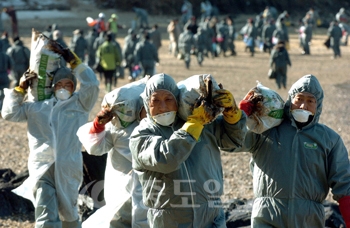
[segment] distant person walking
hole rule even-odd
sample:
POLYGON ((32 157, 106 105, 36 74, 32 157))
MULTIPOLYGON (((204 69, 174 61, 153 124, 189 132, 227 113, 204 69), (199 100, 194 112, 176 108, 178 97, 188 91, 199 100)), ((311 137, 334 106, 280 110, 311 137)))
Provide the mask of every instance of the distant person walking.
POLYGON ((51 39, 52 39, 57 42, 62 46, 64 47, 62 48, 68 48, 68 46, 64 40, 62 34, 63 33, 59 30, 57 29, 53 31, 52 30, 52 35, 49 36, 51 37, 47 36, 48 37, 51 39))
POLYGON ((94 64, 95 66, 96 58, 96 49, 94 49, 94 43, 98 35, 94 28, 91 28, 88 33, 85 39, 87 43, 87 52, 88 54, 87 63, 90 68, 93 68, 94 64))
POLYGON ((5 88, 9 88, 10 84, 10 79, 9 81, 8 74, 11 69, 12 69, 13 65, 13 63, 11 59, 6 53, 0 52, 0 110, 1 112, 4 95, 4 90, 5 88))
MULTIPOLYGON (((105 42, 105 38, 106 32, 100 32, 96 38, 93 45, 93 49, 95 50, 95 53, 101 45, 105 42)), ((96 68, 96 66, 98 66, 100 59, 97 57, 96 56, 95 63, 95 67, 92 68, 96 70, 97 70, 99 73, 99 77, 101 82, 102 82, 104 75, 103 77, 103 72, 99 69, 98 71, 96 68)))
POLYGON ((226 36, 228 48, 230 50, 231 54, 231 56, 235 56, 236 55, 235 46, 234 42, 236 34, 236 29, 232 18, 228 16, 225 20, 226 20, 227 30, 228 28, 227 38, 226 36))
POLYGON ((118 49, 113 40, 113 36, 110 32, 105 35, 105 42, 100 46, 99 47, 96 53, 96 57, 101 60, 97 62, 99 62, 102 68, 103 73, 105 78, 105 87, 107 92, 111 92, 112 88, 112 81, 115 74, 117 68, 121 61, 121 57, 119 53, 118 49))
POLYGON ((312 7, 311 6, 309 10, 306 14, 303 20, 307 20, 309 24, 312 24, 312 28, 313 28, 317 27, 321 25, 321 20, 320 20, 318 12, 312 7), (310 16, 307 16, 308 15, 310 16))
POLYGON ((1 36, 0 42, 1 44, 1 49, 0 51, 6 53, 8 48, 11 47, 10 40, 9 42, 8 36, 8 32, 6 31, 4 31, 1 36))
POLYGON ((83 30, 77 29, 73 32, 73 37, 70 44, 69 48, 76 53, 79 58, 84 62, 85 60, 85 55, 87 52, 88 47, 87 42, 84 37, 83 34, 84 34, 83 30))
POLYGON ((280 90, 282 85, 284 89, 286 89, 287 75, 287 65, 291 66, 291 63, 288 52, 285 48, 284 43, 283 41, 279 41, 279 42, 274 48, 271 53, 270 58, 270 66, 275 78, 278 90, 279 88, 280 90))
POLYGON ((348 18, 349 18, 345 11, 345 8, 341 8, 337 14, 336 14, 335 18, 338 22, 338 26, 341 28, 344 35, 344 45, 346 46, 348 42, 348 38, 350 31, 350 29, 347 23, 348 23, 348 18))
POLYGON ((199 27, 196 34, 193 36, 194 40, 195 52, 199 66, 202 66, 202 63, 204 59, 204 52, 206 47, 207 39, 206 41, 207 36, 203 31, 202 27, 199 27))
POLYGON ((19 85, 19 82, 21 77, 25 71, 29 68, 30 54, 30 50, 26 47, 23 44, 23 43, 18 36, 13 39, 13 45, 9 48, 7 49, 7 53, 10 57, 14 63, 13 72, 12 78, 13 82, 11 87, 15 87, 19 85))
POLYGON ((148 19, 148 14, 146 10, 141 8, 135 7, 132 8, 136 15, 136 21, 138 21, 139 25, 138 23, 139 28, 149 28, 148 19))
POLYGON ((158 28, 158 25, 156 24, 154 24, 152 28, 149 32, 150 40, 152 44, 156 47, 157 51, 158 53, 158 51, 162 45, 161 38, 161 34, 158 28))
POLYGON ((278 17, 277 9, 275 7, 271 6, 266 6, 263 12, 262 11, 262 15, 264 19, 264 21, 272 20, 276 21, 278 17))
POLYGON ((181 21, 182 25, 185 25, 187 22, 192 16, 192 5, 188 0, 184 0, 183 4, 181 8, 181 21))
POLYGON ((185 32, 188 28, 192 33, 193 35, 197 33, 197 30, 199 26, 198 26, 196 17, 195 16, 191 16, 193 17, 184 25, 184 30, 185 32))
POLYGON ((115 40, 117 36, 118 30, 118 29, 122 29, 126 27, 123 25, 118 24, 118 18, 117 14, 113 13, 107 23, 106 30, 112 33, 113 37, 113 40, 115 40))
POLYGON ((208 0, 204 0, 206 1, 202 1, 200 5, 201 17, 201 19, 202 23, 205 19, 206 18, 212 16, 212 10, 213 8, 211 2, 208 0))
POLYGON ((194 40, 193 34, 190 29, 191 28, 187 26, 185 31, 179 35, 179 51, 183 57, 183 60, 184 58, 186 68, 188 69, 190 68, 191 54, 191 49, 194 48, 195 41, 194 40))
POLYGON ((53 35, 52 25, 50 23, 49 26, 48 24, 43 32, 42 30, 42 34, 47 37, 51 39, 52 39, 53 35))
POLYGON ((340 8, 339 12, 336 14, 335 19, 340 23, 347 23, 348 21, 348 17, 345 11, 345 8, 340 8))
POLYGON ((334 20, 330 25, 329 29, 328 27, 328 32, 327 34, 330 39, 330 45, 332 48, 334 55, 330 58, 334 59, 340 57, 341 57, 340 45, 340 41, 342 36, 342 32, 339 26, 338 25, 338 21, 336 20, 334 20))
POLYGON ((87 17, 86 20, 88 24, 88 26, 95 28, 95 30, 99 35, 101 32, 105 32, 106 30, 105 14, 102 12, 100 12, 97 19, 94 19, 90 17, 87 17))
POLYGON ((280 14, 278 16, 276 20, 276 26, 278 27, 282 25, 282 24, 286 26, 286 22, 289 18, 289 14, 288 11, 284 10, 286 11, 284 11, 280 14))
POLYGON ((276 27, 274 23, 273 19, 268 19, 270 20, 265 21, 265 23, 263 27, 262 34, 263 47, 263 51, 266 52, 271 53, 271 51, 273 47, 272 39, 273 37, 273 32, 275 31, 276 27))
POLYGON ((149 75, 153 76, 155 69, 155 63, 159 63, 159 59, 157 51, 154 45, 150 42, 150 38, 148 33, 144 33, 143 36, 144 36, 142 40, 137 43, 134 54, 135 58, 135 65, 141 65, 143 70, 143 76, 149 75))
POLYGON ((208 57, 210 52, 212 58, 215 58, 216 52, 216 18, 214 17, 212 18, 208 17, 204 20, 205 21, 200 23, 200 27, 202 28, 202 32, 206 34, 206 41, 205 56, 208 57))
POLYGON ((216 44, 216 49, 218 56, 222 53, 225 58, 228 45, 227 41, 228 35, 229 30, 225 19, 223 19, 218 23, 216 25, 216 40, 217 46, 216 44))
MULTIPOLYGON (((62 34, 60 30, 54 30, 52 34, 52 39, 58 43, 64 48, 67 48, 68 47, 63 38, 62 39, 62 34)), ((66 62, 63 57, 62 59, 61 57, 60 62, 61 67, 67 66, 66 65, 67 63, 66 62)))
POLYGON ((251 18, 249 19, 248 20, 248 24, 245 36, 247 40, 246 44, 247 48, 249 48, 251 54, 249 55, 252 57, 254 56, 255 50, 255 40, 257 37, 257 30, 254 24, 254 20, 251 18))
POLYGON ((123 79, 125 74, 124 67, 121 66, 121 65, 123 58, 122 48, 118 41, 117 40, 113 38, 114 37, 114 33, 113 35, 112 33, 112 40, 117 48, 119 57, 119 62, 117 62, 117 66, 116 71, 113 78, 113 83, 114 87, 117 87, 117 78, 123 79))
POLYGON ((167 27, 167 31, 169 35, 170 44, 169 45, 169 50, 172 55, 177 56, 178 52, 178 39, 181 32, 181 31, 180 27, 178 23, 178 19, 174 19, 172 20, 171 20, 167 27))
POLYGON ((289 48, 289 34, 288 29, 284 22, 285 18, 286 17, 283 17, 279 19, 280 20, 276 22, 276 29, 273 34, 273 44, 275 45, 280 41, 284 41, 286 49, 288 50, 289 48))
POLYGON ((301 33, 301 42, 303 49, 302 55, 310 55, 310 45, 309 47, 312 37, 312 24, 310 23, 304 22, 304 25, 302 26, 301 33))
POLYGON ((122 52, 125 64, 125 68, 128 68, 129 72, 129 76, 132 76, 132 70, 134 66, 135 62, 135 58, 134 53, 136 46, 139 40, 138 41, 137 35, 134 30, 130 28, 128 31, 128 35, 124 38, 124 45, 122 49, 122 52))

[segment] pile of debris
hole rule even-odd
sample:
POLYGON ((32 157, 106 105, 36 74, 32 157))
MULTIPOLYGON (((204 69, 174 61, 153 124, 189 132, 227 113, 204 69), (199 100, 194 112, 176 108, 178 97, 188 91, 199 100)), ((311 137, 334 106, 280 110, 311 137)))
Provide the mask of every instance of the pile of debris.
POLYGON ((31 201, 21 197, 12 192, 11 190, 19 186, 28 176, 28 171, 17 175, 10 169, 0 169, 0 206, 1 204, 0 211, 0 217, 10 216, 16 214, 26 214, 34 211, 33 205, 31 201))
MULTIPOLYGON (((253 200, 251 199, 233 199, 229 201, 229 202, 225 204, 224 208, 227 228, 242 228, 246 227, 246 228, 250 227, 251 222, 250 219, 252 210, 253 200)), ((345 224, 340 212, 337 204, 327 201, 323 202, 325 213, 325 228, 345 228, 345 224)))

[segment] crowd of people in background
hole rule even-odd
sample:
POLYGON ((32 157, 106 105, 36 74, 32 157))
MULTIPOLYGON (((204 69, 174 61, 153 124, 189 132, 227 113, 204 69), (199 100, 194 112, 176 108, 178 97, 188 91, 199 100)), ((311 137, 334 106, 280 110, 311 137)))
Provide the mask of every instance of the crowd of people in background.
MULTIPOLYGON (((31 176, 36 175, 35 184, 32 189, 35 197, 35 218, 37 226, 49 224, 53 227, 82 227, 77 212, 76 201, 82 177, 81 140, 90 139, 83 143, 90 153, 99 155, 109 153, 109 162, 121 177, 130 176, 139 188, 131 190, 133 198, 125 202, 125 207, 115 210, 109 225, 121 228, 118 222, 133 224, 140 222, 140 227, 227 227, 220 198, 222 194, 223 178, 220 150, 231 152, 249 151, 253 154, 252 165, 255 199, 252 215, 252 227, 287 227, 291 224, 295 227, 322 227, 324 222, 324 214, 321 209, 322 203, 330 189, 338 202, 345 223, 350 224, 350 177, 348 153, 339 135, 329 128, 318 123, 322 110, 323 90, 315 75, 306 75, 292 85, 284 110, 283 122, 260 135, 246 129, 246 122, 256 104, 244 99, 237 105, 233 95, 230 91, 220 88, 210 102, 222 111, 218 117, 213 115, 214 109, 204 100, 193 108, 192 113, 185 119, 179 117, 180 89, 172 77, 164 73, 157 74, 156 66, 160 63, 159 50, 162 46, 162 37, 157 24, 150 26, 147 11, 141 8, 132 7, 136 16, 130 28, 120 23, 118 15, 114 12, 108 20, 102 11, 96 19, 87 18, 87 24, 90 28, 86 35, 83 29, 73 30, 69 44, 65 43, 61 29, 57 24, 48 25, 43 34, 61 45, 63 52, 60 67, 55 73, 52 84, 53 94, 51 98, 43 101, 23 102, 30 84, 37 75, 28 71, 31 50, 23 44, 14 26, 12 45, 7 32, 3 32, 0 42, 0 110, 4 96, 3 89, 8 88, 5 98, 4 119, 15 122, 28 121, 29 144, 32 155, 29 160, 31 176), (81 128, 88 120, 88 115, 98 99, 99 85, 95 72, 104 83, 106 93, 105 102, 116 94, 117 80, 127 75, 130 82, 145 78, 136 99, 132 101, 126 94, 111 107, 101 104, 101 110, 85 130, 81 128), (120 29, 128 29, 122 46, 118 43, 120 29), (125 169, 119 170, 121 157, 113 158, 113 151, 123 156, 125 169), (133 197, 136 191, 141 192, 143 199, 133 197), (187 191, 184 195, 176 194, 180 188, 187 191), (181 181, 189 186, 183 188, 175 181, 181 181), (80 82, 80 89, 76 92, 77 78, 80 82), (290 160, 284 158, 280 153, 286 154, 290 160), (81 133, 78 141, 77 130, 81 133), (207 184, 210 179, 215 184, 207 184)), ((168 51, 175 59, 184 60, 186 70, 190 69, 192 55, 196 58, 198 65, 202 67, 204 60, 238 55, 234 41, 240 37, 244 42, 246 51, 254 58, 257 49, 270 57, 270 77, 276 79, 277 89, 287 89, 287 66, 293 66, 289 56, 290 44, 288 27, 292 22, 287 10, 279 14, 275 8, 268 6, 254 18, 249 18, 242 28, 236 30, 234 19, 230 16, 221 17, 209 0, 204 1, 199 5, 201 14, 197 19, 193 14, 193 4, 185 0, 181 8, 181 18, 172 19, 166 29, 170 39, 168 51)), ((342 7, 328 27, 327 35, 329 44, 324 43, 333 50, 333 59, 341 57, 340 44, 347 45, 348 32, 346 11, 342 7)), ((310 48, 314 29, 322 23, 315 9, 311 8, 301 20, 297 30, 303 55, 311 55, 310 48)))
MULTIPOLYGON (((220 57, 236 56, 235 40, 240 39, 244 40, 245 50, 252 58, 257 50, 270 54, 282 41, 286 54, 290 50, 289 35, 291 30, 287 28, 293 23, 288 12, 284 10, 280 15, 275 7, 268 6, 254 18, 248 18, 246 24, 241 28, 236 28, 233 16, 220 16, 216 7, 208 0, 201 2, 200 7, 200 15, 197 19, 193 14, 194 9, 190 1, 185 0, 180 10, 180 18, 175 18, 170 21, 166 28, 169 38, 168 52, 178 59, 183 60, 187 69, 191 67, 191 58, 195 58, 199 66, 202 66, 206 59, 212 59, 220 57)), ((62 32, 57 24, 48 25, 43 34, 75 52, 78 56, 99 74, 100 81, 104 80, 107 92, 111 91, 113 87, 117 87, 117 79, 125 77, 125 68, 129 80, 133 81, 148 74, 156 74, 156 67, 160 61, 158 52, 162 44, 161 32, 157 24, 150 26, 148 20, 149 15, 145 9, 133 7, 135 17, 129 28, 119 22, 119 16, 114 12, 108 19, 102 11, 96 19, 87 19, 87 24, 90 28, 88 32, 78 29, 74 30, 69 44, 65 43, 62 32), (106 42, 111 42, 116 48, 115 66, 107 66, 105 55, 96 56, 98 48, 106 42), (127 33, 122 46, 117 41, 119 29, 127 29, 127 33), (113 74, 107 73, 113 70, 113 74)), ((4 31, 1 37, 0 47, 10 58, 12 62, 6 71, 10 77, 11 85, 6 84, 1 87, 17 86, 19 78, 28 66, 30 52, 23 44, 18 35, 16 11, 11 7, 3 11, 13 16, 12 21, 13 36, 11 48, 8 32, 4 31)), ((333 50, 332 59, 341 57, 340 45, 347 45, 350 29, 347 24, 348 20, 345 9, 341 8, 329 25, 325 45, 333 50)), ((311 55, 310 48, 314 29, 324 23, 315 9, 311 7, 299 21, 298 33, 302 55, 311 55)), ((285 81, 278 76, 276 80, 277 88, 281 87, 277 81, 285 81)), ((66 64, 62 57, 61 66, 66 64)), ((286 79, 286 70, 285 72, 282 77, 286 79)))

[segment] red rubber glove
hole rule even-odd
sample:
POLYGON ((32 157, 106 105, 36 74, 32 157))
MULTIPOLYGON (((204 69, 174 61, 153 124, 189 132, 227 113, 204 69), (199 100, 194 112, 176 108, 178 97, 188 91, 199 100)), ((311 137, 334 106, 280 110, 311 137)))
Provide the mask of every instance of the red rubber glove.
POLYGON ((350 228, 350 196, 345 196, 340 199, 339 198, 338 204, 339 202, 339 208, 342 216, 344 220, 345 224, 347 228, 350 228))
POLYGON ((239 104, 239 109, 243 110, 246 114, 248 116, 250 116, 252 114, 254 105, 251 101, 247 100, 241 100, 239 104))
POLYGON ((91 128, 88 134, 99 133, 103 131, 104 131, 105 127, 106 124, 114 117, 112 112, 106 109, 102 109, 97 115, 95 118, 93 122, 93 126, 91 128))

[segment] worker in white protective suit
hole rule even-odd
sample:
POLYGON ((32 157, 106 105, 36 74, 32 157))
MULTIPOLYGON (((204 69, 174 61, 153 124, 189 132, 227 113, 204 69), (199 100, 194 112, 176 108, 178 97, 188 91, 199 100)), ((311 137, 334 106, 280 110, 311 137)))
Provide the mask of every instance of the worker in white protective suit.
POLYGON ((68 49, 63 49, 64 53, 62 55, 66 62, 70 63, 71 69, 65 67, 59 68, 54 75, 53 84, 54 95, 49 99, 41 101, 29 102, 25 100, 26 91, 33 78, 38 76, 34 73, 26 72, 21 78, 19 86, 5 91, 5 96, 2 115, 5 120, 16 122, 27 121, 29 147, 30 151, 28 164, 29 178, 20 186, 14 192, 32 200, 35 207, 35 227, 45 227, 56 228, 67 227, 72 228, 81 227, 77 205, 78 193, 83 177, 83 163, 81 151, 81 144, 76 135, 78 128, 87 122, 89 114, 99 95, 99 83, 93 71, 87 66, 72 52, 68 49), (76 93, 77 77, 80 82, 80 89, 76 93))
POLYGON ((142 198, 142 188, 137 175, 132 170, 132 158, 129 147, 129 138, 134 128, 138 125, 141 118, 146 116, 140 112, 143 107, 140 95, 143 92, 148 76, 140 80, 126 85, 112 91, 105 95, 101 105, 102 109, 97 115, 93 122, 87 123, 78 130, 77 134, 84 147, 89 154, 99 156, 108 153, 105 173, 104 192, 106 205, 99 209, 82 224, 83 228, 93 228, 97 227, 102 228, 136 227, 138 228, 149 227, 147 223, 147 212, 148 208, 143 205, 142 198))

